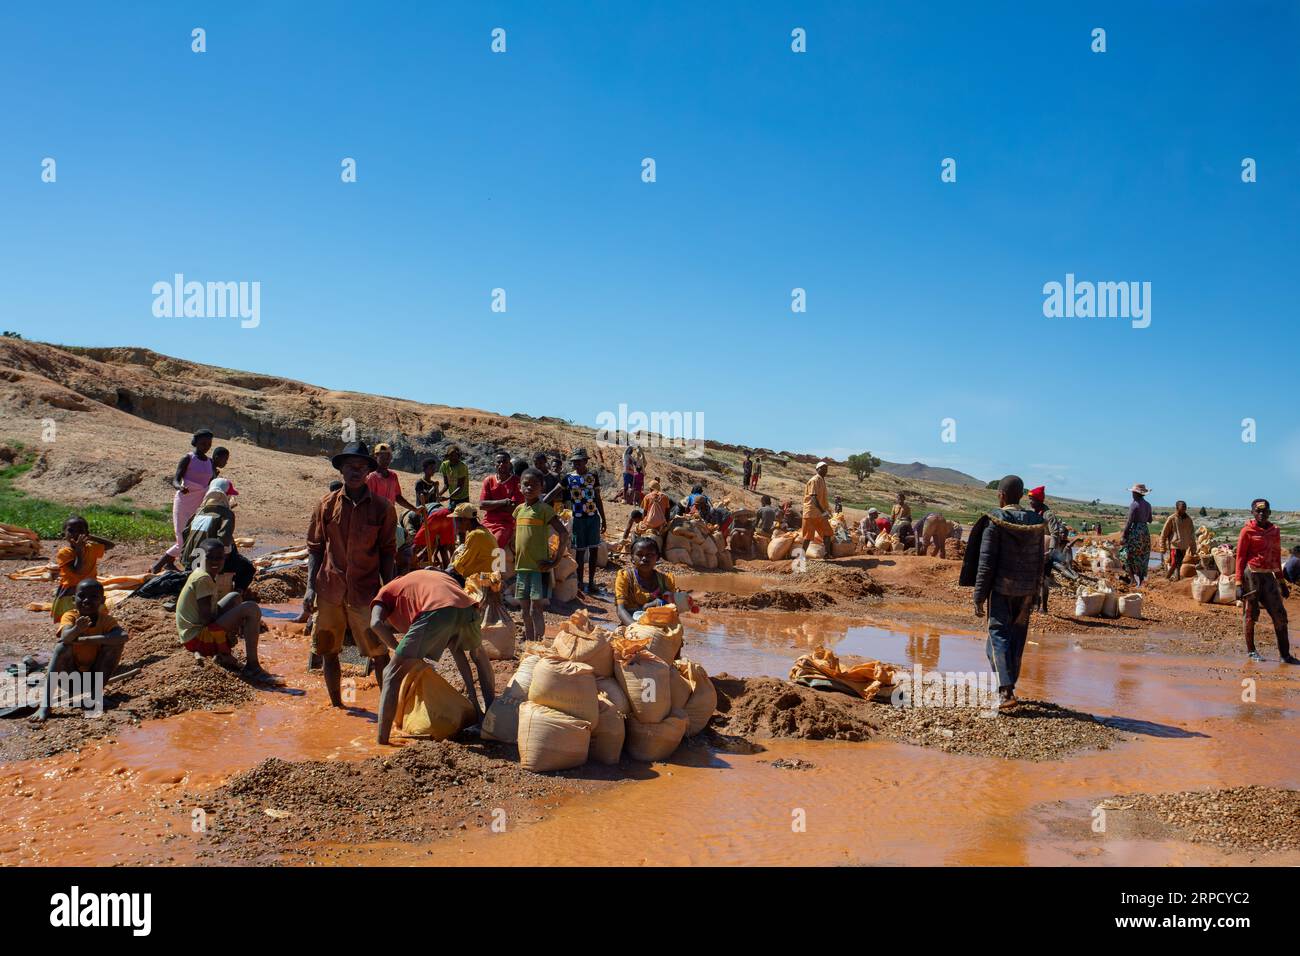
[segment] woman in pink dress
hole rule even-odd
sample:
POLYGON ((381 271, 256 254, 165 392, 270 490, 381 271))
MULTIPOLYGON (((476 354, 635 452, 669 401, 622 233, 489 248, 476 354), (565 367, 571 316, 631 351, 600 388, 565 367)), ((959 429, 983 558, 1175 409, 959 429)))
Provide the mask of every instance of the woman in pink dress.
POLYGON ((167 567, 175 568, 175 560, 181 553, 188 524, 200 505, 203 497, 216 473, 213 461, 208 454, 213 442, 213 433, 205 429, 192 434, 191 444, 194 450, 181 459, 176 469, 172 483, 176 490, 173 501, 173 521, 175 542, 153 566, 152 571, 156 573, 167 567))

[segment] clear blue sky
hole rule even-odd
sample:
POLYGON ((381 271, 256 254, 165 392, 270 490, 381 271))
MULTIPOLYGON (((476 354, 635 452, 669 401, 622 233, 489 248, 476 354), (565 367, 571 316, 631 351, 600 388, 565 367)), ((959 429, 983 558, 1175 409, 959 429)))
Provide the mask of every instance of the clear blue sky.
POLYGON ((1153 486, 1155 500, 1243 506, 1258 493, 1300 508, 1300 422, 1295 414, 1300 214, 1300 6, 1295 3, 837 3, 274 3, 9 5, 0 16, 1 325, 35 339, 90 345, 135 345, 218 365, 275 373, 335 387, 595 423, 602 409, 703 411, 707 438, 843 455, 856 450, 959 468, 987 479, 1013 470, 1061 495, 1122 501, 1134 480, 1153 486), (180 272, 192 279, 261 281, 261 326, 244 330, 232 319, 155 319, 151 286, 180 272), (1042 286, 1070 272, 1086 280, 1152 282, 1152 326, 1136 331, 1126 319, 1044 318, 1042 286), (357 159, 358 183, 340 183, 341 158, 357 159), (808 313, 791 314, 791 288, 807 289, 808 313), (506 288, 508 313, 489 311, 491 288, 506 288), (1241 183, 1242 157, 1257 159, 1259 182, 1241 183), (507 54, 489 51, 492 28, 507 29, 507 54), (792 28, 807 29, 808 53, 790 52, 792 28), (190 30, 206 28, 208 52, 191 53, 190 30), (957 159, 957 183, 940 183, 943 158, 957 159), (1107 53, 1090 52, 1092 28, 1106 28, 1107 53), (39 181, 45 156, 57 159, 57 183, 39 181), (645 156, 657 160, 657 183, 640 181, 645 156), (1240 440, 1244 417, 1257 420, 1257 442, 1240 440), (945 417, 957 420, 957 442, 940 441, 945 417))

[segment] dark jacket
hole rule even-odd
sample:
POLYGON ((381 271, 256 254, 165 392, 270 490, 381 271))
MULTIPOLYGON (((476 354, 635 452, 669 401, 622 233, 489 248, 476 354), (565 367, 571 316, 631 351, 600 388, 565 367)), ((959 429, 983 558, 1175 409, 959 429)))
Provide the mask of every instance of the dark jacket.
POLYGON ((1042 518, 1031 510, 1018 508, 996 509, 979 519, 972 531, 960 583, 975 588, 974 598, 977 603, 985 602, 993 591, 1011 597, 1036 594, 1043 571, 1043 537, 1046 527, 1042 518))

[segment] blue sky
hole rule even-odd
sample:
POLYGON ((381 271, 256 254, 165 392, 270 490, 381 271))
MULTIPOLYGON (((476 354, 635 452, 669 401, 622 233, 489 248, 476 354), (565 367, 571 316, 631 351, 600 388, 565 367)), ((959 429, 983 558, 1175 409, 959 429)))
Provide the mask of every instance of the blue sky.
POLYGON ((218 365, 280 374, 327 386, 594 423, 604 409, 703 411, 707 437, 786 449, 925 460, 991 479, 1012 470, 1060 495, 1122 501, 1134 480, 1153 486, 1155 500, 1242 506, 1259 493, 1300 508, 1300 427, 1291 380, 1300 341, 1295 288, 1300 207, 1300 6, 1294 3, 936 4, 814 3, 280 4, 69 4, 8 7, 0 17, 2 324, 34 339, 89 345, 135 345, 218 365), (244 330, 231 318, 155 318, 151 287, 179 272, 194 280, 261 282, 261 325, 244 330), (1079 280, 1151 282, 1151 327, 1116 318, 1044 318, 1042 286, 1073 272, 1079 280), (807 289, 807 313, 790 312, 792 288, 807 289), (191 52, 191 28, 207 29, 207 53, 191 52), (358 182, 340 182, 342 158, 356 158, 358 182), (1258 161, 1258 183, 1241 182, 1242 158, 1258 161), (57 183, 40 182, 42 158, 57 160, 57 183), (806 29, 808 53, 790 51, 792 28, 806 29), (492 28, 506 29, 507 53, 490 52, 492 28), (494 287, 506 289, 508 312, 489 311, 494 287), (943 158, 957 160, 957 182, 939 181, 943 158), (1092 28, 1106 29, 1106 53, 1090 52, 1092 28), (657 183, 641 182, 642 158, 656 159, 657 183), (956 419, 956 442, 941 441, 942 419, 956 419), (1242 419, 1256 420, 1256 442, 1242 442, 1242 419))

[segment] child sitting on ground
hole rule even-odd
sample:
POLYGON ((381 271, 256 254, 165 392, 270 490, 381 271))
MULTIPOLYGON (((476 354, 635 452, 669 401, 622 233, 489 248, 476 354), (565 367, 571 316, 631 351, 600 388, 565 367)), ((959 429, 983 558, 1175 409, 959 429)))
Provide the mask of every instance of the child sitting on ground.
POLYGON ((52 568, 57 574, 58 584, 51 607, 51 617, 54 622, 60 622, 64 614, 74 608, 76 587, 83 580, 97 578, 97 564, 107 551, 115 546, 113 542, 89 533, 88 522, 82 516, 73 514, 64 521, 63 532, 68 544, 57 550, 52 568))
POLYGON ((271 682, 275 679, 259 665, 257 650, 262 615, 258 603, 243 600, 239 591, 222 594, 223 590, 217 579, 222 573, 226 557, 225 548, 219 539, 206 539, 200 545, 202 560, 188 578, 177 601, 175 616, 179 640, 200 661, 206 657, 213 657, 219 665, 230 670, 241 670, 232 653, 234 642, 243 637, 246 661, 242 669, 242 677, 259 682, 271 682))
MULTIPOLYGON (((30 719, 34 722, 42 722, 49 718, 57 675, 81 672, 91 676, 92 681, 87 689, 100 690, 114 672, 121 657, 128 636, 106 609, 104 589, 94 577, 81 580, 77 585, 73 597, 73 606, 61 616, 57 632, 60 641, 55 647, 48 665, 44 689, 38 710, 30 719)), ((102 706, 102 700, 95 702, 102 706)))

